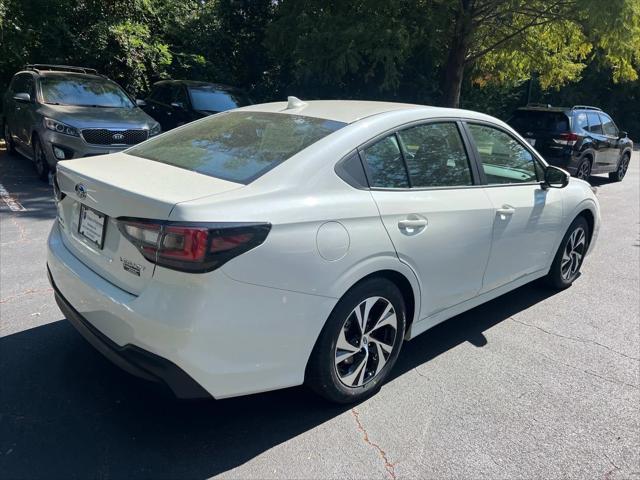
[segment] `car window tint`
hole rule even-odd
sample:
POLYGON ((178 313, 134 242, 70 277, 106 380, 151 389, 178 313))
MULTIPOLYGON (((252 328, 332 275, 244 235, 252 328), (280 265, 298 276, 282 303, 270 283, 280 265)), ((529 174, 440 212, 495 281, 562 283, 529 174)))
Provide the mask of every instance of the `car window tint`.
POLYGON ((603 114, 600 115, 602 122, 602 126, 604 134, 608 136, 617 137, 618 133, 617 129, 615 125, 611 119, 606 115, 601 115, 603 114))
POLYGON ((582 112, 580 113, 576 113, 574 117, 574 130, 588 130, 588 124, 587 117, 586 113, 582 112))
POLYGON ((456 124, 450 122, 446 123, 436 123, 416 126, 397 132, 403 149, 412 187, 464 186, 472 184, 472 177, 466 152, 456 124))
POLYGON ((469 129, 473 137, 482 161, 484 173, 489 184, 503 184, 533 182, 537 181, 536 168, 533 156, 525 147, 505 132, 485 125, 469 124, 469 129))
POLYGON ((206 86, 192 87, 189 91, 194 109, 212 112, 220 112, 248 105, 252 103, 247 96, 239 91, 229 91, 219 90, 206 86))
POLYGON ((172 89, 172 98, 171 103, 181 103, 185 108, 188 104, 188 100, 187 97, 186 90, 183 86, 179 85, 174 85, 172 89))
POLYGON ((563 112, 529 110, 518 110, 512 116, 508 123, 515 129, 520 132, 565 132, 569 130, 569 123, 568 118, 563 112))
POLYGON ((407 175, 398 143, 395 135, 391 135, 364 149, 364 158, 366 163, 369 182, 371 187, 385 188, 408 188, 409 186, 407 175))
POLYGON ((151 95, 152 100, 160 103, 167 104, 171 103, 171 92, 170 85, 163 84, 165 85, 157 85, 151 95))
POLYGON ((129 149, 125 153, 171 165, 214 177, 239 183, 249 183, 304 149, 347 124, 331 120, 279 113, 238 111, 212 116, 158 136, 129 149))
POLYGON ((12 91, 14 94, 21 93, 30 93, 28 86, 28 81, 31 77, 28 75, 23 74, 21 75, 17 75, 14 79, 12 83, 12 91))
POLYGON ((595 112, 589 112, 587 114, 589 126, 589 132, 596 134, 602 134, 602 126, 601 121, 599 115, 595 112))

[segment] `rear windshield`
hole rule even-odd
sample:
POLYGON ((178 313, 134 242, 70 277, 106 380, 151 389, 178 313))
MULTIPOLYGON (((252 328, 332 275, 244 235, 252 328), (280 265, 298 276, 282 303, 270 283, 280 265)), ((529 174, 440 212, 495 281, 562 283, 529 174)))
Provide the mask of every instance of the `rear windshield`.
POLYGON ((535 111, 522 110, 515 113, 508 123, 516 130, 520 132, 533 131, 562 132, 570 131, 568 118, 563 112, 535 111))
POLYGON ((127 150, 128 154, 176 166, 210 176, 234 182, 247 184, 312 144, 346 125, 345 123, 308 117, 276 113, 235 111, 216 115, 169 132, 127 150))
POLYGON ((41 77, 39 81, 44 104, 63 105, 120 108, 133 108, 133 103, 125 93, 117 84, 106 79, 98 78, 68 78, 57 76, 41 77))

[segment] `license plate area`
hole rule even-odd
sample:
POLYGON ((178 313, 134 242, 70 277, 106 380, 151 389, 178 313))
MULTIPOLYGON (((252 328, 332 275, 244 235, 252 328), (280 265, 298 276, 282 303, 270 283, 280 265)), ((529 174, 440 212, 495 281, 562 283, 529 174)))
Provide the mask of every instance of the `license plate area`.
POLYGON ((102 249, 104 245, 105 232, 106 228, 106 215, 101 213, 94 209, 83 204, 81 204, 78 225, 78 233, 100 249, 102 249))

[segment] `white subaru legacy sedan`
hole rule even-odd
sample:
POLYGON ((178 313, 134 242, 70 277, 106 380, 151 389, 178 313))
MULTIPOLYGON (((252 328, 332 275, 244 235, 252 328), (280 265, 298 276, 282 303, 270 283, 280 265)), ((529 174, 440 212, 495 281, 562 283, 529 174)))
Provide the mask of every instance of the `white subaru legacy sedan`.
POLYGON ((404 104, 352 101, 301 101, 291 96, 288 102, 255 105, 208 117, 159 136, 118 154, 59 162, 55 183, 58 216, 48 241, 48 272, 60 309, 86 339, 116 364, 139 377, 165 382, 179 398, 230 397, 304 384, 334 402, 355 402, 375 393, 391 372, 403 344, 438 323, 543 276, 555 288, 567 288, 578 276, 583 260, 595 243, 600 221, 598 201, 589 185, 550 165, 511 128, 495 118, 475 112, 404 104))

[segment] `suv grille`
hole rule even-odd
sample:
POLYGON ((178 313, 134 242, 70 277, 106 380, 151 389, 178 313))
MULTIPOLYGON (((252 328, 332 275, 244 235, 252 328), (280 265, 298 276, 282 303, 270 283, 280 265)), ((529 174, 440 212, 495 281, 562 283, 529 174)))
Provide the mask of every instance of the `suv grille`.
POLYGON ((98 129, 85 129, 81 131, 83 137, 87 143, 99 145, 134 145, 147 139, 148 135, 148 130, 138 129, 120 130, 98 129))

